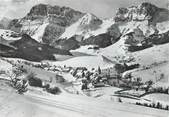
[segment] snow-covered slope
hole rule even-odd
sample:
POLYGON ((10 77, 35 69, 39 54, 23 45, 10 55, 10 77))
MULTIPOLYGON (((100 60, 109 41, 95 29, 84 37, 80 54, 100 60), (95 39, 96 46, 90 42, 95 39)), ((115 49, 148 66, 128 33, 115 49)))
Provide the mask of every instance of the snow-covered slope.
POLYGON ((15 91, 9 88, 4 88, 8 86, 6 85, 1 85, 0 96, 1 108, 0 112, 2 117, 26 117, 30 116, 37 117, 68 117, 66 116, 73 117, 105 117, 112 116, 121 117, 125 116, 136 117, 158 117, 156 116, 163 117, 167 117, 169 113, 165 111, 154 109, 136 106, 128 104, 115 103, 108 101, 103 101, 94 99, 87 97, 78 96, 67 94, 63 94, 55 96, 53 95, 40 94, 36 92, 29 92, 24 95, 19 95, 15 93, 15 91))
POLYGON ((88 45, 84 46, 81 46, 80 48, 73 50, 69 51, 73 53, 74 52, 78 52, 87 54, 92 55, 97 55, 100 49, 97 48, 99 47, 92 45, 88 45), (96 49, 95 50, 95 48, 96 48, 96 49))
POLYGON ((153 87, 168 87, 169 85, 169 73, 167 72, 169 67, 168 63, 156 63, 156 65, 153 65, 149 67, 148 66, 146 67, 140 68, 135 70, 129 71, 128 71, 125 73, 123 74, 129 74, 129 73, 135 78, 141 78, 143 83, 144 82, 145 82, 150 80, 154 82, 155 84, 154 83, 153 87))
POLYGON ((0 70, 5 71, 11 71, 12 69, 12 65, 7 62, 4 60, 0 59, 0 70))
POLYGON ((65 38, 68 39, 72 37, 73 36, 77 35, 90 36, 95 34, 96 35, 103 33, 107 32, 106 31, 106 28, 110 27, 112 22, 104 21, 104 22, 95 16, 95 15, 88 13, 85 15, 77 21, 77 22, 66 28, 65 32, 59 37, 63 39, 65 38))
POLYGON ((155 27, 148 24, 148 20, 144 20, 142 21, 133 21, 122 23, 124 22, 120 23, 119 24, 119 28, 122 34, 124 35, 128 33, 133 31, 133 30, 137 28, 142 29, 140 30, 144 32, 142 33, 146 36, 148 36, 154 33, 155 29, 153 28, 155 27))
POLYGON ((106 67, 114 66, 114 63, 109 60, 106 59, 102 56, 83 56, 81 57, 77 57, 69 59, 64 61, 58 62, 52 62, 51 64, 55 65, 64 66, 64 65, 72 67, 86 67, 90 69, 93 68, 98 68, 99 66, 103 68, 106 67))
POLYGON ((45 28, 48 27, 46 26, 50 24, 48 23, 43 23, 43 24, 39 26, 32 36, 32 38, 39 42, 43 42, 42 38, 44 34, 45 30, 45 28))
POLYGON ((119 56, 123 56, 126 55, 126 48, 124 43, 125 41, 125 37, 122 38, 114 44, 105 48, 101 50, 99 54, 111 57, 119 56))
POLYGON ((6 75, 8 74, 9 76, 12 72, 12 64, 9 63, 4 60, 0 59, 0 78, 7 79, 11 79, 6 75))
POLYGON ((0 29, 0 44, 2 44, 6 46, 8 46, 14 48, 16 48, 11 45, 10 44, 10 43, 21 39, 21 36, 17 33, 13 31, 4 29, 0 29))
POLYGON ((153 93, 155 94, 150 94, 143 97, 143 98, 157 102, 160 102, 165 105, 169 104, 169 100, 167 99, 169 99, 169 95, 157 93, 153 93))
POLYGON ((129 55, 133 57, 133 62, 132 60, 131 64, 139 64, 141 68, 125 72, 124 74, 129 74, 130 72, 132 76, 136 78, 140 77, 141 78, 143 82, 145 82, 149 80, 151 80, 156 83, 153 85, 158 87, 162 86, 163 87, 168 87, 169 85, 169 76, 168 72, 169 66, 168 62, 169 54, 169 44, 163 44, 165 45, 160 45, 152 47, 148 49, 147 49, 137 52, 132 53, 129 55))
POLYGON ((73 36, 77 35, 81 35, 85 38, 88 38, 92 36, 97 36, 97 35, 106 33, 108 30, 114 23, 113 19, 109 19, 101 20, 97 18, 97 17, 92 14, 87 13, 86 15, 85 15, 75 23, 68 27, 67 27, 65 31, 60 37, 62 39, 66 38, 67 39, 71 38, 73 36))
POLYGON ((103 22, 99 27, 97 30, 94 30, 90 32, 88 34, 87 33, 85 37, 88 38, 90 36, 97 36, 97 35, 106 33, 110 27, 114 24, 114 20, 110 18, 111 19, 107 19, 103 20, 103 22))
POLYGON ((4 39, 9 41, 13 41, 21 39, 21 38, 18 33, 15 32, 10 30, 0 29, 0 37, 4 39))
POLYGON ((42 32, 41 33, 39 32, 40 30, 39 28, 43 29, 43 25, 44 27, 43 22, 44 21, 34 20, 36 21, 24 20, 22 21, 21 22, 22 26, 20 30, 21 33, 26 33, 31 36, 34 37, 35 40, 39 42, 41 42, 42 39, 38 39, 40 38, 37 36, 41 36, 39 37, 43 36, 43 33, 45 31, 41 30, 42 32), (35 33, 36 31, 36 35, 35 33))
POLYGON ((167 44, 155 46, 141 51, 132 53, 132 54, 135 58, 135 62, 138 63, 139 63, 143 66, 146 65, 150 65, 154 63, 160 63, 158 62, 168 61, 169 53, 169 45, 167 42, 167 44))

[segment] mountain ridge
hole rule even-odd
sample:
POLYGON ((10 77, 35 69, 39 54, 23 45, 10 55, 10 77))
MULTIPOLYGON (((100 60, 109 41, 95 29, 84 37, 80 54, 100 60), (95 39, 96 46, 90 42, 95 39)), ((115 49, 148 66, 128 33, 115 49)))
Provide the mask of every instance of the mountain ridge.
POLYGON ((156 6, 149 3, 142 3, 141 5, 124 8, 119 8, 116 15, 114 19, 112 18, 104 20, 100 19, 93 14, 89 13, 83 13, 74 10, 68 7, 53 6, 42 4, 35 5, 26 16, 20 19, 15 19, 11 21, 9 28, 13 29, 22 34, 26 33, 30 35, 35 40, 42 44, 46 44, 55 48, 69 51, 70 50, 75 50, 83 46, 93 45, 101 49, 108 48, 119 43, 120 47, 127 49, 127 51, 132 52, 139 51, 151 47, 156 43, 167 43, 167 33, 169 25, 167 25, 169 21, 166 13, 169 13, 168 9, 159 8, 156 6), (165 13, 158 17, 165 17, 159 23, 156 18, 160 11, 165 13), (151 20, 156 21, 155 25, 150 23, 151 20), (121 44, 121 40, 125 38, 123 37, 127 38, 121 44), (162 36, 160 40, 157 40, 158 36, 162 36), (116 21, 116 17, 120 19, 119 21, 116 21), (155 13, 156 10, 158 13, 155 13))

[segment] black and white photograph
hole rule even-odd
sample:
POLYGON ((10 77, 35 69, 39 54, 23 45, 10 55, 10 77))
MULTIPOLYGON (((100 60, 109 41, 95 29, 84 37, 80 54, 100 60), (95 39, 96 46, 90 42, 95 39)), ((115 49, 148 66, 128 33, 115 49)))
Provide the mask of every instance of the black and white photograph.
POLYGON ((0 117, 169 117, 169 0, 0 0, 0 117))

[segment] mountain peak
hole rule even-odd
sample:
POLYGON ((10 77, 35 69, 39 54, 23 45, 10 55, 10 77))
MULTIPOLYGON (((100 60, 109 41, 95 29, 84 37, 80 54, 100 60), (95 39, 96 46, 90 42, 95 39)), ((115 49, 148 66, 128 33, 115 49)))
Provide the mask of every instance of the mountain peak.
POLYGON ((151 21, 155 18, 158 18, 158 15, 160 15, 160 12, 165 15, 165 14, 167 15, 162 17, 167 17, 167 16, 169 13, 169 11, 166 9, 159 8, 156 6, 152 4, 147 2, 143 2, 141 5, 128 7, 129 8, 119 8, 116 14, 115 19, 116 22, 121 21, 132 21, 130 20, 139 21, 147 20, 151 21))
POLYGON ((80 20, 80 25, 84 25, 91 24, 93 22, 97 21, 101 22, 101 20, 97 17, 94 15, 90 13, 86 13, 80 20))
POLYGON ((47 9, 48 5, 43 4, 40 4, 33 6, 30 11, 27 15, 28 16, 38 15, 42 16, 46 16, 47 14, 47 9))

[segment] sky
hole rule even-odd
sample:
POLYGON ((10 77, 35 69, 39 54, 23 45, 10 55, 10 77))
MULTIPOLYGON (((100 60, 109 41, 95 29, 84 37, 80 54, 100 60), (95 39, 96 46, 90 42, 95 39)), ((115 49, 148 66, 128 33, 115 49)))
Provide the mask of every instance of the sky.
POLYGON ((109 18, 114 16, 116 12, 119 7, 127 7, 140 4, 143 2, 149 2, 154 4, 159 7, 167 8, 167 4, 169 4, 169 0, 0 0, 0 17, 16 18, 20 18, 25 16, 34 5, 41 3, 53 5, 65 6, 70 7, 76 10, 78 10, 82 12, 87 12, 92 13, 99 17, 100 18, 109 18))

